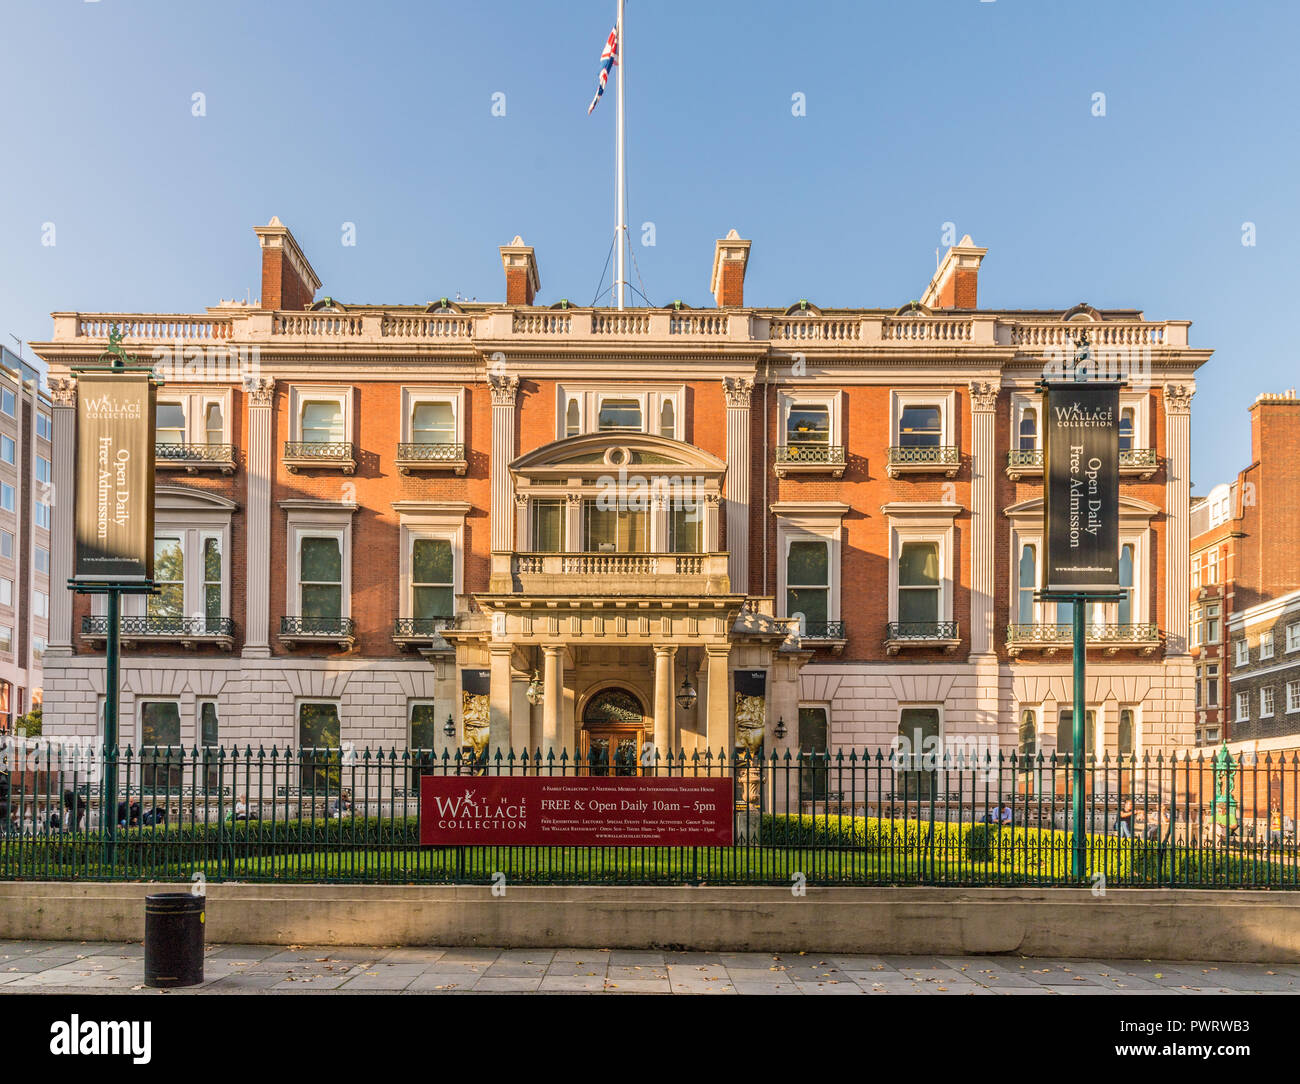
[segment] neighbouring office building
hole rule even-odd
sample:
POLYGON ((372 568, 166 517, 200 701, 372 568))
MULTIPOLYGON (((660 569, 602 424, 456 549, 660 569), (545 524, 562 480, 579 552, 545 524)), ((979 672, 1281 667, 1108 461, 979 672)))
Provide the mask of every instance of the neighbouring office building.
POLYGON ((0 732, 12 732, 18 718, 42 701, 42 665, 47 643, 51 600, 50 577, 50 526, 54 496, 52 488, 52 417, 50 400, 42 390, 39 373, 9 349, 0 347, 0 732))
MULTIPOLYGON (((984 251, 966 238, 948 251, 916 302, 906 284, 886 307, 834 309, 794 297, 756 306, 744 292, 751 243, 732 232, 714 245, 710 308, 593 309, 541 302, 540 263, 521 238, 503 247, 504 301, 365 306, 329 296, 291 232, 276 219, 259 229, 262 298, 184 315, 55 312, 53 338, 35 347, 51 368, 57 486, 73 486, 76 386, 70 367, 96 359, 113 324, 134 356, 171 365, 158 404, 155 597, 125 601, 122 739, 136 745, 257 743, 523 747, 634 752, 646 743, 691 752, 762 743, 766 751, 889 745, 900 732, 1009 750, 1053 752, 1071 708, 1070 613, 1033 598, 1042 563, 1042 423, 1036 381, 1086 333, 1092 346, 1140 358, 1143 375, 1122 392, 1121 599, 1089 613, 1088 748, 1097 752, 1152 752, 1192 744, 1195 717, 1188 633, 1190 399, 1209 350, 1188 346, 1188 321, 1151 321, 1138 309, 989 310, 976 305, 984 251)), ((46 662, 46 732, 91 735, 101 727, 106 623, 96 598, 55 593, 46 662)), ((55 505, 54 582, 71 572, 71 500, 55 505)))

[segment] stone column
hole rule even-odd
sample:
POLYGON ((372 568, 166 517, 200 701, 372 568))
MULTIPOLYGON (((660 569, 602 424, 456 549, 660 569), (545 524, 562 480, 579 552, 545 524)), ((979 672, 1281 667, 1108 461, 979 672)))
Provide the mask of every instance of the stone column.
POLYGON ((514 457, 515 439, 515 411, 519 377, 489 373, 488 380, 492 398, 491 521, 491 549, 495 552, 510 552, 515 541, 513 487, 508 467, 514 457))
POLYGON ((674 677, 676 645, 654 645, 655 668, 654 673, 654 743, 660 760, 666 764, 672 747, 674 708, 674 677))
POLYGON ((48 379, 53 407, 52 490, 49 499, 52 506, 52 520, 49 534, 50 556, 50 608, 47 656, 62 657, 72 656, 73 593, 66 586, 73 573, 73 557, 76 437, 76 380, 70 377, 48 379))
POLYGON ((1193 384, 1177 384, 1164 387, 1166 488, 1166 547, 1165 629, 1167 655, 1186 655, 1188 650, 1189 619, 1190 473, 1190 402, 1195 389, 1193 384))
POLYGON ((512 696, 511 666, 512 648, 510 644, 491 644, 490 651, 489 713, 489 766, 496 766, 498 750, 501 754, 503 768, 510 749, 511 734, 512 696))
POLYGON ((727 548, 729 555, 728 567, 731 589, 734 593, 747 594, 749 590, 748 570, 749 520, 749 486, 751 465, 750 416, 753 380, 741 377, 733 378, 727 377, 722 380, 726 404, 726 458, 728 466, 726 477, 727 548))
POLYGON ((730 763, 734 753, 734 738, 732 730, 729 666, 730 644, 710 644, 706 646, 708 673, 706 729, 706 750, 716 758, 721 753, 725 754, 726 762, 730 763))
POLYGON ((996 578, 995 555, 995 481, 997 474, 995 439, 995 418, 999 392, 998 385, 990 382, 972 382, 970 386, 972 421, 972 526, 973 530, 971 588, 971 650, 973 655, 993 654, 994 604, 996 578))
MULTIPOLYGON (((248 400, 247 498, 245 557, 245 620, 243 658, 269 658, 270 596, 271 497, 274 454, 272 435, 275 380, 269 377, 254 377, 245 381, 244 389, 248 400)), ((294 574, 293 569, 285 569, 286 578, 294 574)))
POLYGON ((542 744, 541 748, 542 764, 546 764, 548 755, 553 751, 557 761, 563 749, 561 736, 564 684, 564 645, 543 645, 544 661, 544 686, 542 744))

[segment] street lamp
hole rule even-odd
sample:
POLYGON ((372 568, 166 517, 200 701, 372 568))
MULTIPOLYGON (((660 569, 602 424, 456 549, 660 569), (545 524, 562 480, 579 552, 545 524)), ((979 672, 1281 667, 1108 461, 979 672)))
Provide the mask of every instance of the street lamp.
POLYGON ((780 717, 774 729, 774 736, 779 739, 784 739, 787 733, 787 729, 783 717, 780 717))
POLYGON ((444 725, 444 734, 448 737, 455 737, 456 729, 452 714, 449 713, 446 723, 444 725))
POLYGON ((688 676, 684 676, 681 686, 675 698, 678 706, 684 711, 690 711, 697 702, 697 693, 688 676))

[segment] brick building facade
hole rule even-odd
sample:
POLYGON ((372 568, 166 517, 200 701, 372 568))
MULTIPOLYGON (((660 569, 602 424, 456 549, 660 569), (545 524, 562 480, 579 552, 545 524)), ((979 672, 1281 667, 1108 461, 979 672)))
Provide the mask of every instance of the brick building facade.
POLYGON ((1196 743, 1203 746, 1252 740, 1257 728, 1247 727, 1248 738, 1236 730, 1237 651, 1246 632, 1274 611, 1273 602, 1300 587, 1300 445, 1300 399, 1291 391, 1260 394, 1251 407, 1251 463, 1231 482, 1216 486, 1204 497, 1193 498, 1191 517, 1191 651, 1196 673, 1196 743))
MULTIPOLYGON (((261 228, 262 300, 189 315, 54 313, 54 338, 40 345, 54 395, 56 481, 72 488, 76 389, 69 367, 96 358, 113 323, 132 352, 170 367, 160 393, 156 535, 161 596, 127 600, 121 738, 133 742, 414 745, 442 751, 489 740, 493 747, 717 750, 762 737, 766 750, 887 745, 900 733, 1051 753, 1071 706, 1069 613, 1033 599, 1042 560, 1042 444, 1036 381, 1085 331, 1096 348, 1139 359, 1143 376, 1123 392, 1121 534, 1128 597, 1089 614, 1089 748, 1141 754, 1191 744, 1194 718, 1188 645, 1189 411, 1195 372, 1211 352, 1187 345, 1187 321, 1148 321, 1139 310, 977 310, 982 250, 966 238, 948 252, 920 300, 897 308, 750 307, 744 288, 750 242, 732 233, 715 244, 711 284, 718 307, 614 310, 541 305, 538 259, 520 238, 501 248, 506 302, 360 307, 316 296, 321 282, 290 232, 277 220, 261 228)), ((104 620, 88 598, 58 595, 47 661, 47 733, 97 734, 102 705, 104 620)), ((56 508, 55 581, 71 570, 71 501, 56 508)))

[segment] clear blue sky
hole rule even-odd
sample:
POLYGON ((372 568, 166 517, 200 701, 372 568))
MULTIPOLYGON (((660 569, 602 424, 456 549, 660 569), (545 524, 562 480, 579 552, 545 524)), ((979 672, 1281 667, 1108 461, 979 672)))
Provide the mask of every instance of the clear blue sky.
MULTIPOLYGON (((794 3, 756 0, 627 0, 629 222, 655 222, 657 245, 635 250, 649 298, 706 304, 713 241, 733 226, 754 242, 746 294, 751 303, 892 306, 919 296, 932 272, 945 221, 989 248, 979 284, 982 307, 1133 306, 1156 318, 1192 319, 1191 342, 1217 350, 1201 373, 1193 415, 1195 492, 1204 492, 1248 462, 1248 405, 1257 393, 1300 383, 1293 333, 1300 284, 1293 253, 1300 174, 1295 126, 1300 5, 1285 3, 962 0, 794 3), (1257 245, 1242 246, 1242 223, 1255 223, 1257 245), (807 116, 792 116, 794 93, 806 95, 807 116), (1106 116, 1093 116, 1093 93, 1106 94, 1106 116)), ((313 0, 2 0, 4 181, 0 183, 0 333, 37 341, 51 334, 50 310, 200 311, 220 298, 259 294, 259 258, 251 228, 277 214, 294 230, 330 294, 352 302, 422 303, 446 294, 498 300, 505 293, 497 248, 518 233, 537 248, 545 300, 592 301, 613 232, 613 94, 586 116, 615 0, 428 2, 313 0), (343 222, 356 223, 356 246, 341 244, 343 222), (194 93, 206 95, 206 116, 191 115, 194 93), (45 222, 55 223, 55 246, 41 245, 45 222), (491 115, 495 93, 505 94, 506 116, 491 115)))

